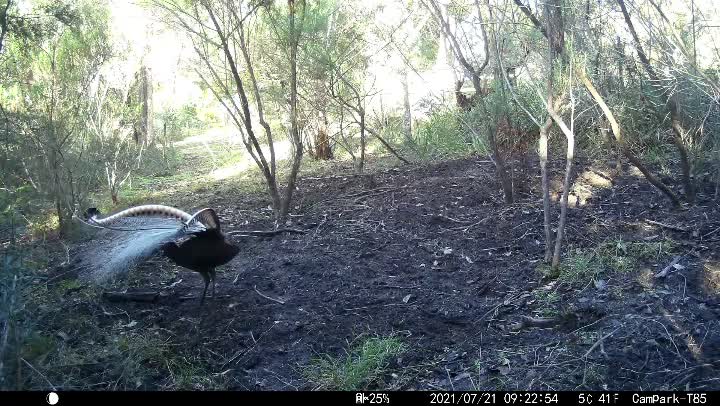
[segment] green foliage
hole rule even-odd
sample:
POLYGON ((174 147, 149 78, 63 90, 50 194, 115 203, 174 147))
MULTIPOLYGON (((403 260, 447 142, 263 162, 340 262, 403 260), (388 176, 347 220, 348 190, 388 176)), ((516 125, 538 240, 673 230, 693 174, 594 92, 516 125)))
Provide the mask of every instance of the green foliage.
POLYGON ((69 3, 37 1, 29 3, 29 13, 35 16, 32 25, 9 35, 0 63, 7 68, 7 74, 0 78, 0 103, 6 113, 2 117, 6 137, 3 153, 12 158, 7 171, 0 172, 0 179, 4 185, 14 188, 31 183, 37 196, 53 206, 62 226, 66 227, 73 208, 94 185, 92 180, 99 168, 95 161, 86 159, 84 141, 89 131, 83 113, 87 106, 87 90, 101 66, 111 53, 108 34, 108 9, 103 5, 88 0, 69 3))
POLYGON ((31 326, 25 311, 25 301, 24 294, 27 284, 27 278, 23 276, 27 271, 23 265, 21 253, 15 246, 11 245, 0 251, 0 339, 0 380, 0 390, 17 389, 16 384, 11 378, 18 367, 19 360, 18 355, 23 354, 27 356, 43 355, 43 349, 48 348, 45 344, 41 343, 42 339, 35 333, 31 326))
POLYGON ((602 271, 595 260, 595 255, 592 251, 588 252, 578 249, 573 249, 559 268, 558 280, 569 284, 586 283, 590 280, 596 278, 598 274, 602 271))
POLYGON ((198 359, 189 359, 185 357, 177 356, 173 356, 167 364, 168 368, 171 373, 172 387, 178 390, 206 390, 223 389, 215 380, 218 375, 211 372, 211 367, 202 360, 198 359))
POLYGON ((122 361, 114 366, 118 369, 115 374, 121 378, 123 388, 136 388, 142 385, 142 380, 149 371, 157 371, 164 370, 166 366, 164 362, 167 357, 168 349, 168 345, 162 339, 151 333, 141 333, 134 332, 122 336, 114 337, 112 345, 116 348, 116 355, 122 361))
POLYGON ((439 51, 439 42, 436 35, 430 29, 432 28, 428 25, 420 34, 418 39, 416 57, 420 68, 429 68, 436 59, 439 51))
POLYGON ((558 313, 556 306, 560 301, 561 298, 559 293, 553 289, 539 288, 532 291, 533 296, 539 304, 539 308, 540 312, 543 317, 549 317, 556 316, 558 313))
POLYGON ((660 241, 625 241, 622 239, 616 239, 605 242, 597 248, 598 259, 606 269, 608 269, 619 272, 628 272, 634 270, 643 261, 652 260, 656 260, 662 255, 666 255, 675 251, 677 244, 673 241, 668 239, 660 241))
POLYGON ((30 336, 27 337, 23 346, 20 352, 20 356, 28 362, 32 362, 41 361, 48 356, 48 354, 56 348, 56 341, 51 337, 41 334, 37 332, 33 332, 30 336))
POLYGON ((334 357, 327 355, 321 358, 314 360, 306 372, 310 380, 318 385, 320 389, 329 390, 364 390, 377 381, 386 371, 391 359, 406 351, 406 346, 396 337, 392 336, 383 338, 375 337, 367 339, 352 349, 346 357, 334 357))
POLYGON ((197 105, 193 103, 187 103, 178 109, 172 108, 165 110, 159 114, 157 120, 159 125, 158 136, 162 137, 164 142, 178 141, 197 133, 207 129, 212 124, 217 123, 217 117, 210 116, 197 105))
POLYGON ((487 149, 483 140, 477 137, 473 137, 467 126, 468 118, 466 114, 453 107, 449 108, 441 107, 434 111, 426 121, 419 122, 414 130, 413 139, 419 156, 424 159, 435 159, 443 157, 466 155, 472 153, 486 153, 487 149))
POLYGON ((548 267, 541 267, 540 271, 549 277, 556 278, 560 281, 571 284, 584 284, 608 272, 627 273, 637 270, 645 261, 657 261, 663 256, 669 255, 675 252, 677 245, 674 241, 667 239, 659 241, 625 241, 621 238, 606 241, 591 249, 574 248, 569 250, 567 256, 555 273, 548 267))

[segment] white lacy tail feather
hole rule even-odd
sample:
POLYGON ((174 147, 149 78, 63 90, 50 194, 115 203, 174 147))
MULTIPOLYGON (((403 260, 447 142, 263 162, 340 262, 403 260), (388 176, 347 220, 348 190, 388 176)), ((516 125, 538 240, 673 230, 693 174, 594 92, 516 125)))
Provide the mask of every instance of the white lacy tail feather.
POLYGON ((124 210, 110 216, 103 218, 98 218, 98 212, 86 220, 79 219, 88 225, 102 228, 111 229, 118 231, 132 231, 151 230, 148 228, 132 228, 122 229, 112 226, 121 220, 133 217, 166 218, 170 218, 178 220, 183 223, 179 227, 186 232, 194 232, 206 230, 216 229, 220 232, 220 222, 218 217, 214 210, 210 208, 205 208, 192 215, 184 211, 173 207, 161 205, 141 205, 124 210))

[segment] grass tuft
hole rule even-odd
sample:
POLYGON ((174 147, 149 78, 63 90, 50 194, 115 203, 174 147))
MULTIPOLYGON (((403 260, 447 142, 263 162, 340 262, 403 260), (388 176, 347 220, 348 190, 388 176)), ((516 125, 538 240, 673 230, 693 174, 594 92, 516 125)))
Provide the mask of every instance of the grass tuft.
POLYGON ((310 380, 318 385, 319 389, 330 390, 361 390, 366 389, 375 382, 385 373, 392 358, 397 356, 406 350, 406 346, 395 336, 381 338, 377 337, 366 339, 359 345, 355 347, 344 357, 334 357, 327 355, 313 361, 306 372, 310 380))

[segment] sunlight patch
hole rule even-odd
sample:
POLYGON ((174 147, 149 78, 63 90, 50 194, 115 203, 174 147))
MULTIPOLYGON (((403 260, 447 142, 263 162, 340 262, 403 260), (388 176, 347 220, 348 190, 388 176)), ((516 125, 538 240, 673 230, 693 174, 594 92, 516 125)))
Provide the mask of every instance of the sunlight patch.
MULTIPOLYGON (((224 180, 238 175, 250 169, 257 167, 255 162, 243 147, 244 153, 239 162, 213 170, 209 174, 214 180, 224 180)), ((276 162, 278 165, 283 161, 288 160, 292 153, 292 145, 289 141, 285 140, 283 141, 275 142, 274 147, 276 162)), ((263 153, 269 164, 270 152, 268 147, 263 144, 262 149, 263 153)))

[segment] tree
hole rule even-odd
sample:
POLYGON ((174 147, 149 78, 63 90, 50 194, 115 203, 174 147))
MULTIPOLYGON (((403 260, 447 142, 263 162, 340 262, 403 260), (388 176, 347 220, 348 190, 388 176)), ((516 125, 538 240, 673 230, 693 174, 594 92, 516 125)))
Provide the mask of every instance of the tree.
POLYGON ((2 54, 4 42, 6 36, 8 31, 8 20, 10 7, 12 6, 12 0, 6 0, 4 6, 0 12, 0 54, 2 54))
MULTIPOLYGON (((666 98, 666 105, 670 115, 672 134, 672 139, 678 151, 680 159, 686 198, 691 204, 694 200, 695 194, 691 173, 691 166, 688 155, 688 151, 684 141, 683 137, 686 132, 682 124, 682 119, 680 115, 680 107, 675 92, 670 92, 666 98)), ((643 48, 642 44, 623 0, 617 0, 628 28, 632 36, 637 53, 642 65, 649 77, 651 86, 653 86, 659 94, 668 94, 663 87, 661 79, 651 64, 649 59, 643 48)))
POLYGON ((91 104, 88 110, 88 122, 94 134, 89 149, 103 165, 104 171, 104 178, 113 204, 117 205, 119 201, 119 190, 129 178, 134 170, 139 166, 146 143, 136 141, 137 130, 134 112, 135 106, 127 104, 129 86, 127 82, 119 84, 114 87, 106 77, 100 75, 94 87, 91 97, 91 104))
POLYGON ((226 3, 207 1, 190 2, 157 0, 153 3, 166 12, 168 21, 188 34, 201 64, 195 68, 197 75, 213 93, 228 113, 240 134, 246 149, 264 176, 277 222, 284 222, 288 214, 303 153, 303 145, 298 126, 297 100, 297 52, 305 16, 306 5, 304 0, 297 1, 291 0, 283 10, 287 17, 287 24, 282 27, 277 19, 271 20, 279 25, 272 27, 264 26, 258 14, 264 12, 272 18, 277 12, 273 5, 243 1, 236 3, 226 3), (274 134, 265 116, 267 99, 260 90, 259 79, 256 71, 261 53, 253 53, 251 38, 254 34, 268 32, 275 27, 274 44, 284 51, 287 60, 283 61, 288 70, 282 75, 289 83, 289 139, 293 148, 292 161, 284 191, 279 186, 274 134), (256 131, 255 119, 260 124, 265 136, 267 152, 262 146, 256 131), (255 104, 252 112, 251 102, 255 104))
MULTIPOLYGON (((389 152, 404 163, 408 162, 382 136, 379 129, 375 129, 371 125, 367 106, 376 92, 369 83, 370 75, 368 70, 372 56, 379 50, 370 46, 367 21, 371 12, 353 5, 330 2, 325 10, 315 9, 316 14, 322 15, 328 22, 322 46, 308 45, 305 50, 308 64, 313 67, 313 75, 321 82, 324 89, 323 98, 333 102, 335 110, 335 117, 340 119, 338 143, 346 149, 353 159, 356 171, 360 173, 364 170, 366 149, 369 135, 376 138, 389 152), (359 152, 354 152, 354 132, 348 131, 356 127, 359 140, 359 152), (350 125, 343 125, 346 117, 350 120, 350 125)), ((323 113, 327 107, 314 103, 323 113)))
POLYGON ((87 131, 83 118, 87 100, 84 96, 101 66, 110 54, 107 38, 108 28, 108 12, 105 5, 82 0, 71 5, 60 2, 49 7, 41 5, 31 11, 32 19, 21 16, 10 18, 5 11, 7 24, 15 28, 9 31, 2 60, 8 74, 3 80, 3 92, 1 97, 7 128, 12 128, 12 134, 5 148, 15 153, 16 164, 10 182, 15 183, 22 179, 31 184, 38 195, 46 197, 52 202, 62 231, 67 229, 72 212, 91 186, 93 170, 83 158, 87 131))
POLYGON ((476 67, 472 64, 459 40, 451 28, 449 18, 445 16, 437 0, 424 0, 423 3, 435 20, 440 26, 449 43, 453 54, 465 71, 471 78, 475 92, 468 104, 473 109, 477 109, 480 116, 490 118, 485 126, 485 134, 491 149, 491 156, 496 168, 496 175, 502 187, 505 202, 511 204, 514 200, 512 180, 508 175, 504 157, 500 149, 497 137, 497 131, 502 118, 505 113, 502 107, 502 103, 494 103, 490 109, 483 97, 489 93, 482 77, 484 71, 490 62, 489 41, 478 0, 475 3, 484 50, 482 62, 476 67))
MULTIPOLYGON (((637 155, 632 150, 622 132, 619 125, 613 126, 613 122, 617 125, 617 121, 600 94, 595 87, 583 69, 573 68, 583 84, 596 102, 600 105, 604 113, 611 123, 611 127, 614 139, 619 147, 621 152, 634 166, 638 168, 648 181, 666 196, 675 205, 679 205, 679 200, 673 191, 657 179, 637 155)), ((547 29, 540 22, 529 7, 523 4, 522 0, 513 0, 530 20, 537 29, 546 39, 548 38, 547 29)), ((593 43, 592 38, 585 42, 588 46, 593 43)), ((556 46, 553 46, 557 52, 560 48, 556 46)))

